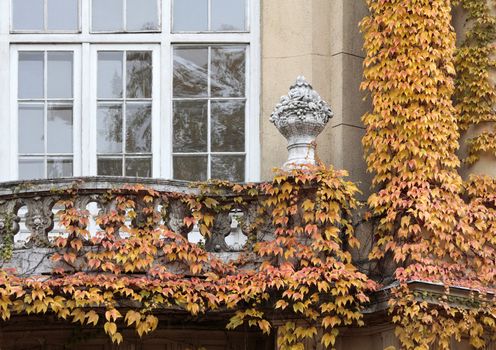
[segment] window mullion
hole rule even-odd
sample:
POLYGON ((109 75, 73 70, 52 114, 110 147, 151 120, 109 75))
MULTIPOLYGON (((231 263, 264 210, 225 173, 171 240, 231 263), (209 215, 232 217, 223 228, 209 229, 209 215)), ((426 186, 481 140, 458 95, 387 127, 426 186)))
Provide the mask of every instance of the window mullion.
POLYGON ((48 0, 44 0, 44 8, 43 23, 44 23, 43 27, 45 32, 48 31, 48 0))
POLYGON ((126 144, 126 134, 127 122, 126 118, 127 112, 127 83, 126 85, 127 75, 126 69, 127 63, 127 51, 123 51, 123 58, 122 85, 123 83, 122 90, 122 132, 121 136, 122 140, 122 176, 126 175, 126 157, 127 153, 126 144))
POLYGON ((127 0, 122 0, 123 2, 122 10, 122 14, 123 18, 122 19, 123 27, 123 31, 127 32, 127 0))
POLYGON ((211 177, 211 165, 212 161, 211 152, 211 99, 210 101, 211 95, 211 46, 209 46, 208 49, 207 72, 207 130, 207 154, 208 152, 207 161, 207 178, 210 179, 211 177))
POLYGON ((211 31, 212 26, 211 25, 212 2, 211 4, 212 0, 208 0, 207 11, 207 25, 208 31, 211 31))
POLYGON ((44 108, 44 166, 45 172, 44 174, 46 179, 48 176, 48 51, 44 51, 44 108))

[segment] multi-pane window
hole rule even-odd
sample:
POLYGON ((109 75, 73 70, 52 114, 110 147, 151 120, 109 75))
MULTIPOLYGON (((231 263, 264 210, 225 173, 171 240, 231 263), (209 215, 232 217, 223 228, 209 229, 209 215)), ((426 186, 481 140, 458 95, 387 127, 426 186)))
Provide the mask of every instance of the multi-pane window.
POLYGON ((97 110, 97 140, 98 174, 103 175, 148 177, 152 176, 152 151, 151 147, 152 129, 152 51, 98 51, 98 80, 97 95, 98 99, 97 110))
POLYGON ((242 46, 175 46, 174 51, 173 112, 173 155, 174 178, 188 180, 205 180, 212 177, 240 181, 244 181, 245 165, 245 86, 246 48, 242 46))
POLYGON ((6 139, 0 138, 0 156, 8 155, 10 167, 0 168, 0 180, 48 178, 67 176, 126 176, 170 178, 193 181, 217 178, 238 181, 257 181, 259 176, 258 109, 259 46, 258 27, 259 0, 9 0, 11 9, 0 0, 0 36, 7 39, 0 42, 0 62, 11 61, 0 68, 0 88, 6 88, 2 81, 11 81, 10 96, 4 99, 0 90, 0 102, 10 104, 10 108, 0 109, 0 129, 11 131, 6 139), (10 47, 10 57, 3 45, 6 41, 10 47))
POLYGON ((247 11, 246 0, 174 0, 173 25, 174 32, 242 32, 247 31, 247 11))
POLYGON ((159 30, 160 26, 159 16, 160 10, 160 0, 92 0, 92 25, 91 27, 93 32, 119 32, 124 31, 128 32, 155 31, 159 30))
POLYGON ((74 32, 79 31, 79 0, 12 0, 12 28, 14 31, 55 32, 74 32))
POLYGON ((73 85, 73 61, 74 53, 70 51, 19 51, 18 59, 18 157, 19 178, 24 179, 50 177, 73 176, 73 98, 74 94, 73 85))

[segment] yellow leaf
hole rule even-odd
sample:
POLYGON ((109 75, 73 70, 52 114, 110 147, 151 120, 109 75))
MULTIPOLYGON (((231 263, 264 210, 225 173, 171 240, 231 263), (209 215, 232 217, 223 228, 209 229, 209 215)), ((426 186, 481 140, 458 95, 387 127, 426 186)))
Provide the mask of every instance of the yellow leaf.
POLYGON ((116 334, 117 330, 117 327, 115 323, 111 322, 106 322, 104 325, 104 329, 106 333, 112 336, 116 334))

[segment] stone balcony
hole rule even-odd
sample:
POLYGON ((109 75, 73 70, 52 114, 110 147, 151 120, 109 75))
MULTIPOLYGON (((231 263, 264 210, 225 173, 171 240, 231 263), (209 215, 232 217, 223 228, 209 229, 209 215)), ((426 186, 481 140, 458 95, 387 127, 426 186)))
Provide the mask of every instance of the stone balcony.
POLYGON ((59 264, 52 262, 49 258, 58 250, 53 245, 58 237, 67 237, 66 227, 61 224, 60 216, 69 203, 82 217, 87 217, 87 223, 80 228, 87 231, 87 249, 94 249, 90 243, 91 239, 103 234, 111 224, 119 238, 126 239, 130 230, 140 228, 153 207, 153 215, 158 216, 155 220, 154 225, 170 232, 178 233, 191 243, 195 244, 225 261, 237 259, 241 251, 246 252, 250 250, 254 242, 270 234, 270 230, 262 230, 251 223, 264 197, 257 195, 249 196, 221 189, 221 186, 213 193, 187 182, 162 180, 115 177, 88 177, 0 183, 0 247, 2 254, 0 266, 4 269, 15 269, 17 275, 24 276, 50 274, 59 264), (207 209, 212 214, 212 223, 208 235, 202 234, 197 218, 199 214, 191 203, 197 200, 207 203, 215 203, 215 208, 207 209), (118 205, 119 198, 133 201, 125 208, 118 205), (120 216, 119 222, 108 219, 120 216))

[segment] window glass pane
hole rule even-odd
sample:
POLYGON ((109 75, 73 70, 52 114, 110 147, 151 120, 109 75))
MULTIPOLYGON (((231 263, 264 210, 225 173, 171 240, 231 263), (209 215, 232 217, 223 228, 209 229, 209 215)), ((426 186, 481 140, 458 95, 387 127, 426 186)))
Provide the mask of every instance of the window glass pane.
POLYGON ((211 107, 211 147, 213 152, 243 152, 245 147, 245 105, 244 101, 230 100, 232 101, 213 101, 211 107))
POLYGON ((125 171, 125 176, 140 177, 151 177, 151 163, 152 163, 150 158, 135 158, 137 159, 130 158, 126 158, 125 171))
POLYGON ((48 30, 64 30, 75 31, 80 28, 78 28, 78 0, 47 0, 48 15, 48 19, 47 24, 48 30))
POLYGON ((47 165, 47 177, 52 178, 69 177, 73 176, 73 161, 68 159, 49 159, 47 165))
POLYGON ((207 152, 208 132, 208 120, 207 101, 174 101, 173 136, 173 146, 174 152, 207 152))
POLYGON ((123 52, 98 52, 98 98, 121 98, 123 86, 122 84, 123 60, 123 52))
POLYGON ((174 78, 173 87, 175 97, 185 97, 206 96, 208 92, 207 78, 208 60, 208 48, 174 48, 174 70, 173 74, 174 78))
POLYGON ((19 91, 18 94, 19 98, 27 99, 32 98, 44 98, 44 52, 19 52, 18 82, 18 87, 19 91))
POLYGON ((19 159, 19 179, 22 180, 36 179, 40 179, 45 177, 44 170, 44 163, 43 159, 19 159))
POLYGON ((47 55, 48 62, 47 63, 47 89, 48 98, 73 98, 73 52, 48 52, 47 55))
POLYGON ((92 31, 123 31, 123 0, 92 0, 92 31))
POLYGON ((112 105, 108 106, 99 106, 97 114, 97 124, 98 132, 97 151, 99 153, 122 153, 122 133, 123 129, 122 106, 120 105, 112 105))
POLYGON ((127 52, 126 70, 127 74, 127 98, 151 98, 152 82, 152 52, 127 52))
POLYGON ((19 153, 23 154, 36 153, 45 153, 44 140, 44 105, 36 104, 38 105, 30 105, 24 104, 19 106, 18 127, 18 133, 19 143, 18 145, 19 153))
POLYGON ((228 97, 241 97, 245 95, 245 49, 238 47, 213 47, 211 53, 212 57, 211 68, 211 90, 213 96, 228 97))
POLYGON ((211 177, 215 179, 222 179, 231 181, 236 182, 244 182, 245 164, 245 157, 236 155, 213 155, 212 160, 211 177))
POLYGON ((126 24, 127 26, 126 30, 131 31, 138 31, 155 30, 159 28, 158 13, 158 7, 157 0, 127 0, 127 20, 126 24))
POLYGON ((208 0, 174 0, 173 27, 173 31, 208 31, 208 0))
POLYGON ((174 172, 173 177, 178 180, 193 181, 207 181, 207 166, 208 158, 205 154, 205 156, 174 156, 173 161, 173 166, 174 172))
POLYGON ((245 0, 211 0, 211 30, 216 31, 243 31, 246 29, 245 20, 245 15, 246 7, 245 0))
POLYGON ((44 0, 13 0, 13 26, 14 30, 44 30, 44 0))
POLYGON ((146 153, 151 152, 151 139, 152 135, 151 133, 152 129, 151 122, 151 104, 146 104, 128 103, 126 106, 126 153, 146 153))
POLYGON ((121 158, 111 159, 104 158, 100 158, 99 157, 97 166, 98 168, 97 173, 98 171, 98 175, 107 176, 122 176, 122 160, 121 158))
POLYGON ((73 113, 72 106, 48 106, 47 125, 47 132, 48 136, 47 143, 47 149, 48 153, 72 153, 73 149, 73 113))

